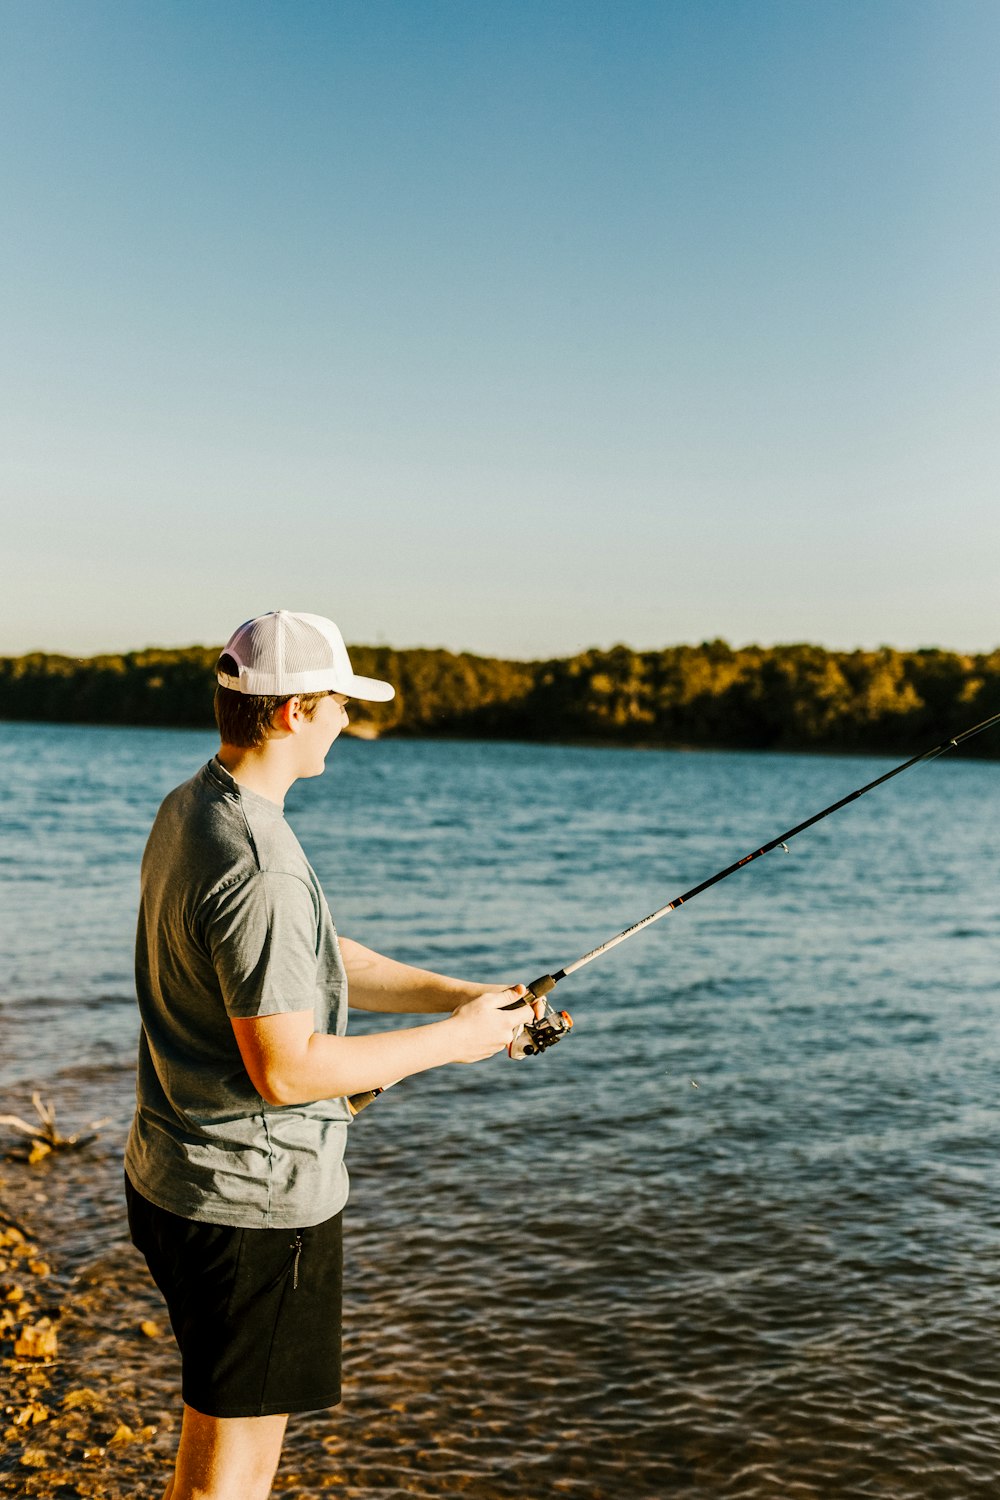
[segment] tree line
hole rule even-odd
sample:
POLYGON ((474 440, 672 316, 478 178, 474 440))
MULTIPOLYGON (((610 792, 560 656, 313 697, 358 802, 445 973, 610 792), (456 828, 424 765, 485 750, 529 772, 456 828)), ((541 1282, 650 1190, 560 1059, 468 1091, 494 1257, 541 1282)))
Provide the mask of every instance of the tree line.
MULTIPOLYGON (((519 662, 427 649, 351 646, 355 671, 390 680, 397 695, 388 705, 352 705, 352 720, 363 732, 415 736, 428 735, 586 742, 626 745, 903 752, 946 737, 1000 711, 1000 651, 970 656, 936 649, 835 652, 810 644, 732 648, 723 639, 644 652, 620 646, 559 659, 519 662)), ((0 659, 0 718, 68 723, 210 727, 217 646, 155 649, 83 659, 43 653, 0 659)), ((1000 757, 1000 734, 975 741, 977 754, 1000 757)))

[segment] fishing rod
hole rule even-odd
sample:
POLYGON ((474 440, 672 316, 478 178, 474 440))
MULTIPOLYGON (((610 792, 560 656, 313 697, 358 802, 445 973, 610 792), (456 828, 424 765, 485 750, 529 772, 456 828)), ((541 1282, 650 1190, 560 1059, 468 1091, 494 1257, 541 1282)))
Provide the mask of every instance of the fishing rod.
MULTIPOLYGON (((510 1057, 518 1059, 539 1054, 560 1040, 572 1029, 572 1019, 565 1011, 555 1012, 545 997, 564 979, 675 910, 753 861, 780 847, 786 850, 790 840, 823 819, 911 768, 934 759, 1000 723, 999 713, 977 725, 915 756, 843 797, 727 866, 559 970, 539 977, 528 984, 525 996, 501 1009, 513 1010, 534 1000, 544 1000, 545 1009, 540 1017, 522 1027, 507 1049, 510 1057)), ((358 1113, 383 1092, 385 1088, 372 1090, 351 1097, 348 1101, 352 1114, 358 1113)))

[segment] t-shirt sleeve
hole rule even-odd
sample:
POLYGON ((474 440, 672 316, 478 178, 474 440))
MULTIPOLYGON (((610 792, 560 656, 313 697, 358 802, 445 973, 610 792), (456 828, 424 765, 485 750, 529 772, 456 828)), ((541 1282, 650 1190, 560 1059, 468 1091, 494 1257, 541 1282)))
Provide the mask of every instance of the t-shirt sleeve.
POLYGON ((304 881, 293 875, 262 871, 213 895, 203 914, 203 934, 219 981, 226 1009, 231 1018, 251 1018, 315 1008, 318 966, 318 916, 312 892, 304 881))

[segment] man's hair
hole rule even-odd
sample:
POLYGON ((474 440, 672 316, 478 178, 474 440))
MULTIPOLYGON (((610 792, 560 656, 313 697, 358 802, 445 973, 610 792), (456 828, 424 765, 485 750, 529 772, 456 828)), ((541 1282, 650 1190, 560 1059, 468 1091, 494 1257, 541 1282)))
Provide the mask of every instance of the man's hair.
MULTIPOLYGON (((246 749, 259 748, 265 743, 273 726, 274 714, 278 708, 292 697, 297 697, 306 719, 311 719, 319 702, 327 693, 294 694, 278 696, 245 694, 218 684, 215 691, 214 705, 216 721, 222 743, 246 749)), ((233 677, 239 674, 239 666, 228 653, 222 653, 216 668, 233 677)))

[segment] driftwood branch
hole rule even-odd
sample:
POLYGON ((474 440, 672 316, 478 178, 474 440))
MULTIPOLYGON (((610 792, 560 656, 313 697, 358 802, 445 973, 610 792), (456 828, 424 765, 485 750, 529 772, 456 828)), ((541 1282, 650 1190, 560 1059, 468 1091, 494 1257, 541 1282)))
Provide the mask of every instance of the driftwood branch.
POLYGON ((32 1141, 30 1150, 15 1148, 11 1154, 20 1156, 26 1154, 29 1162, 34 1163, 42 1159, 51 1152, 83 1147, 96 1139, 99 1130, 110 1122, 109 1118, 92 1122, 86 1131, 63 1137, 59 1132, 55 1124, 56 1113, 54 1105, 45 1103, 37 1091, 32 1094, 32 1102, 39 1118, 39 1123, 31 1123, 16 1115, 0 1115, 0 1125, 7 1125, 32 1141))
POLYGON ((20 1221, 10 1214, 0 1204, 0 1228, 4 1227, 16 1229, 27 1241, 30 1237, 29 1231, 26 1228, 20 1221))

